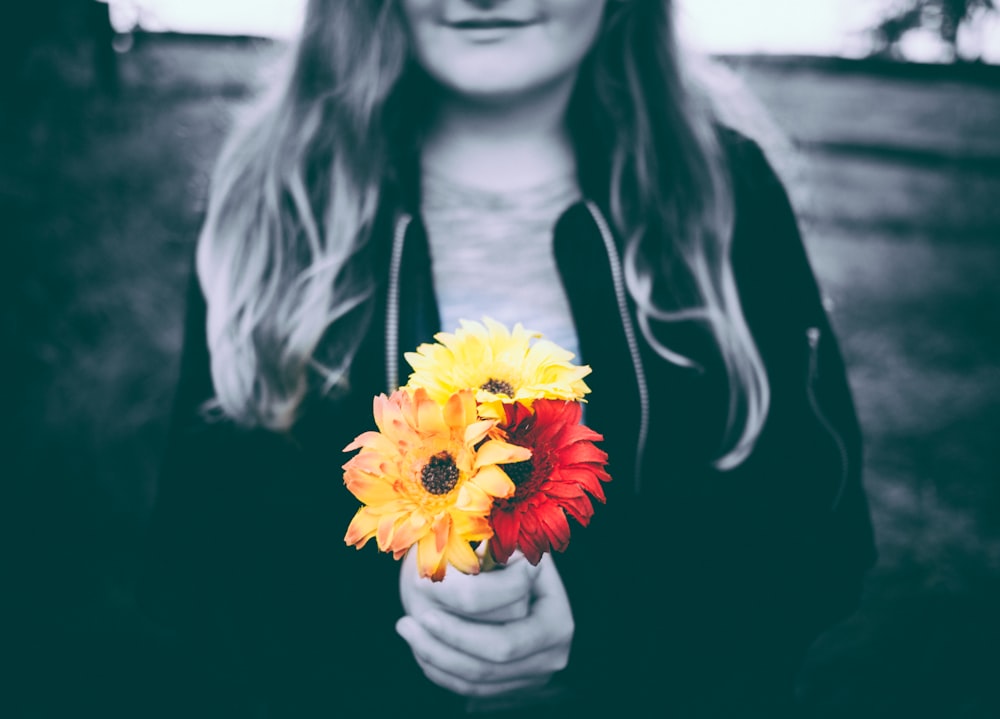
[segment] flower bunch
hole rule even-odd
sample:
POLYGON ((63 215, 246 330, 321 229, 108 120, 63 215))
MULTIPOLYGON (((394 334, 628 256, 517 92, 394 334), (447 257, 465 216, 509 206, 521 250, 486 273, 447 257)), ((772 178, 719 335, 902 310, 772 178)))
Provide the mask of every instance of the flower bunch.
POLYGON ((512 330, 486 317, 483 323, 464 321, 455 333, 442 333, 405 356, 414 370, 406 386, 374 399, 375 430, 359 435, 344 451, 361 450, 344 465, 344 484, 363 504, 349 526, 344 542, 360 548, 374 537, 379 549, 400 558, 415 545, 420 574, 439 582, 449 565, 468 574, 478 573, 484 563, 503 563, 518 549, 535 565, 546 551, 565 551, 570 537, 569 516, 585 527, 593 514, 592 500, 606 501, 601 483, 609 480, 606 454, 593 444, 604 438, 581 423, 583 397, 590 391, 583 380, 591 368, 572 364, 573 354, 517 324, 512 330), (485 552, 476 553, 473 546, 487 541, 485 552))

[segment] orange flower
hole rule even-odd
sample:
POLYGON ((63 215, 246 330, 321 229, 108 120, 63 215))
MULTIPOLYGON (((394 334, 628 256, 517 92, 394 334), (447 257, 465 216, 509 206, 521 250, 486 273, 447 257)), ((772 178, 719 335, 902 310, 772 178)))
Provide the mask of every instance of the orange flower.
POLYGON ((467 574, 479 573, 479 560, 469 543, 489 538, 493 532, 487 520, 495 498, 513 495, 514 485, 498 464, 523 461, 530 457, 530 450, 486 437, 496 421, 478 419, 475 397, 472 391, 455 392, 441 405, 430 398, 425 390, 418 389, 411 394, 404 390, 374 398, 374 417, 378 430, 360 434, 344 451, 361 450, 344 465, 344 480, 348 489, 364 504, 357 512, 346 533, 345 542, 360 549, 373 537, 381 551, 391 552, 398 560, 416 543, 419 573, 436 581, 443 579, 448 563, 467 574))
POLYGON ((581 423, 580 403, 540 398, 529 408, 522 404, 505 405, 506 421, 493 434, 504 435, 510 442, 531 449, 531 459, 503 467, 518 488, 512 497, 497 499, 491 514, 494 536, 488 544, 494 560, 501 563, 506 562, 515 549, 521 550, 532 564, 537 564, 545 551, 565 551, 571 536, 567 513, 585 527, 595 511, 588 493, 604 504, 605 498, 601 482, 611 480, 606 470, 607 455, 592 443, 604 438, 581 423))

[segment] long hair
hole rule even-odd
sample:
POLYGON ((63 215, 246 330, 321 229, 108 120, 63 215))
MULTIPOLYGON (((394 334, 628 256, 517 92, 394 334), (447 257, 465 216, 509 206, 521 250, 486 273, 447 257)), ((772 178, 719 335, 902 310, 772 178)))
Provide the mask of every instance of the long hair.
POLYGON ((311 1, 286 79, 227 144, 216 167, 210 201, 197 252, 197 273, 208 304, 207 330, 216 400, 224 414, 243 424, 282 431, 292 427, 305 394, 318 382, 323 392, 344 385, 367 318, 366 310, 373 283, 362 258, 373 224, 388 153, 384 108, 406 65, 406 38, 391 2, 371 0, 311 1), (328 334, 329 346, 319 347, 328 334))
MULTIPOLYGON (((227 145, 218 164, 197 257, 198 273, 208 304, 208 337, 217 404, 238 423, 281 431, 291 428, 306 393, 344 388, 369 315, 374 281, 365 253, 379 201, 382 179, 392 170, 394 113, 410 79, 408 41, 397 0, 311 0, 287 78, 274 98, 227 145)), ((653 323, 695 320, 706 322, 718 346, 730 382, 729 420, 717 467, 736 467, 750 453, 767 414, 769 391, 765 370, 742 313, 729 256, 734 211, 728 173, 708 107, 684 82, 669 0, 609 0, 602 30, 580 72, 573 103, 584 102, 606 137, 607 194, 613 224, 625 243, 624 262, 628 289, 638 308, 640 327, 652 347, 668 362, 693 364, 655 338, 653 323), (670 278, 669 301, 659 278, 670 278)))

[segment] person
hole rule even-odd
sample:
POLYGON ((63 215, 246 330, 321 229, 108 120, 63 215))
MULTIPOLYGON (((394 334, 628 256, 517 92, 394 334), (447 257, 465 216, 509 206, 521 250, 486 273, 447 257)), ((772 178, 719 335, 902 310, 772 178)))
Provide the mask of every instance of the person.
POLYGON ((685 76, 668 0, 313 0, 286 81, 231 139, 219 160, 189 296, 181 374, 140 595, 150 616, 175 631, 190 670, 187 715, 238 716, 424 715, 778 717, 792 712, 794 676, 812 640, 855 608, 875 551, 861 476, 861 438, 841 357, 784 188, 756 143, 715 120, 707 101, 685 76), (358 505, 342 485, 343 447, 371 425, 372 398, 406 381, 403 353, 482 314, 540 330, 592 368, 585 422, 603 435, 612 480, 590 526, 574 529, 569 549, 534 566, 516 555, 505 569, 470 577, 451 571, 440 585, 419 578, 413 564, 344 546, 343 534, 358 505))

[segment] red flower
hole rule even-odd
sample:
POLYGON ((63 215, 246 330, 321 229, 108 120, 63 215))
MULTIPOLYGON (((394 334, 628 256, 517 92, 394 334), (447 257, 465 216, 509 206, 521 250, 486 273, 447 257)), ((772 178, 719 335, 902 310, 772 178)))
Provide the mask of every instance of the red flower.
POLYGON ((594 511, 590 495, 604 504, 605 498, 601 482, 611 480, 605 469, 608 455, 593 444, 604 437, 580 423, 582 411, 580 403, 550 399, 536 399, 530 409, 519 403, 504 405, 507 420, 500 425, 509 443, 529 448, 532 452, 532 459, 502 466, 518 488, 513 497, 495 500, 490 519, 495 535, 488 543, 494 559, 500 563, 507 561, 515 549, 521 550, 532 564, 537 565, 545 551, 564 551, 569 543, 570 529, 567 514, 586 527, 594 511))

